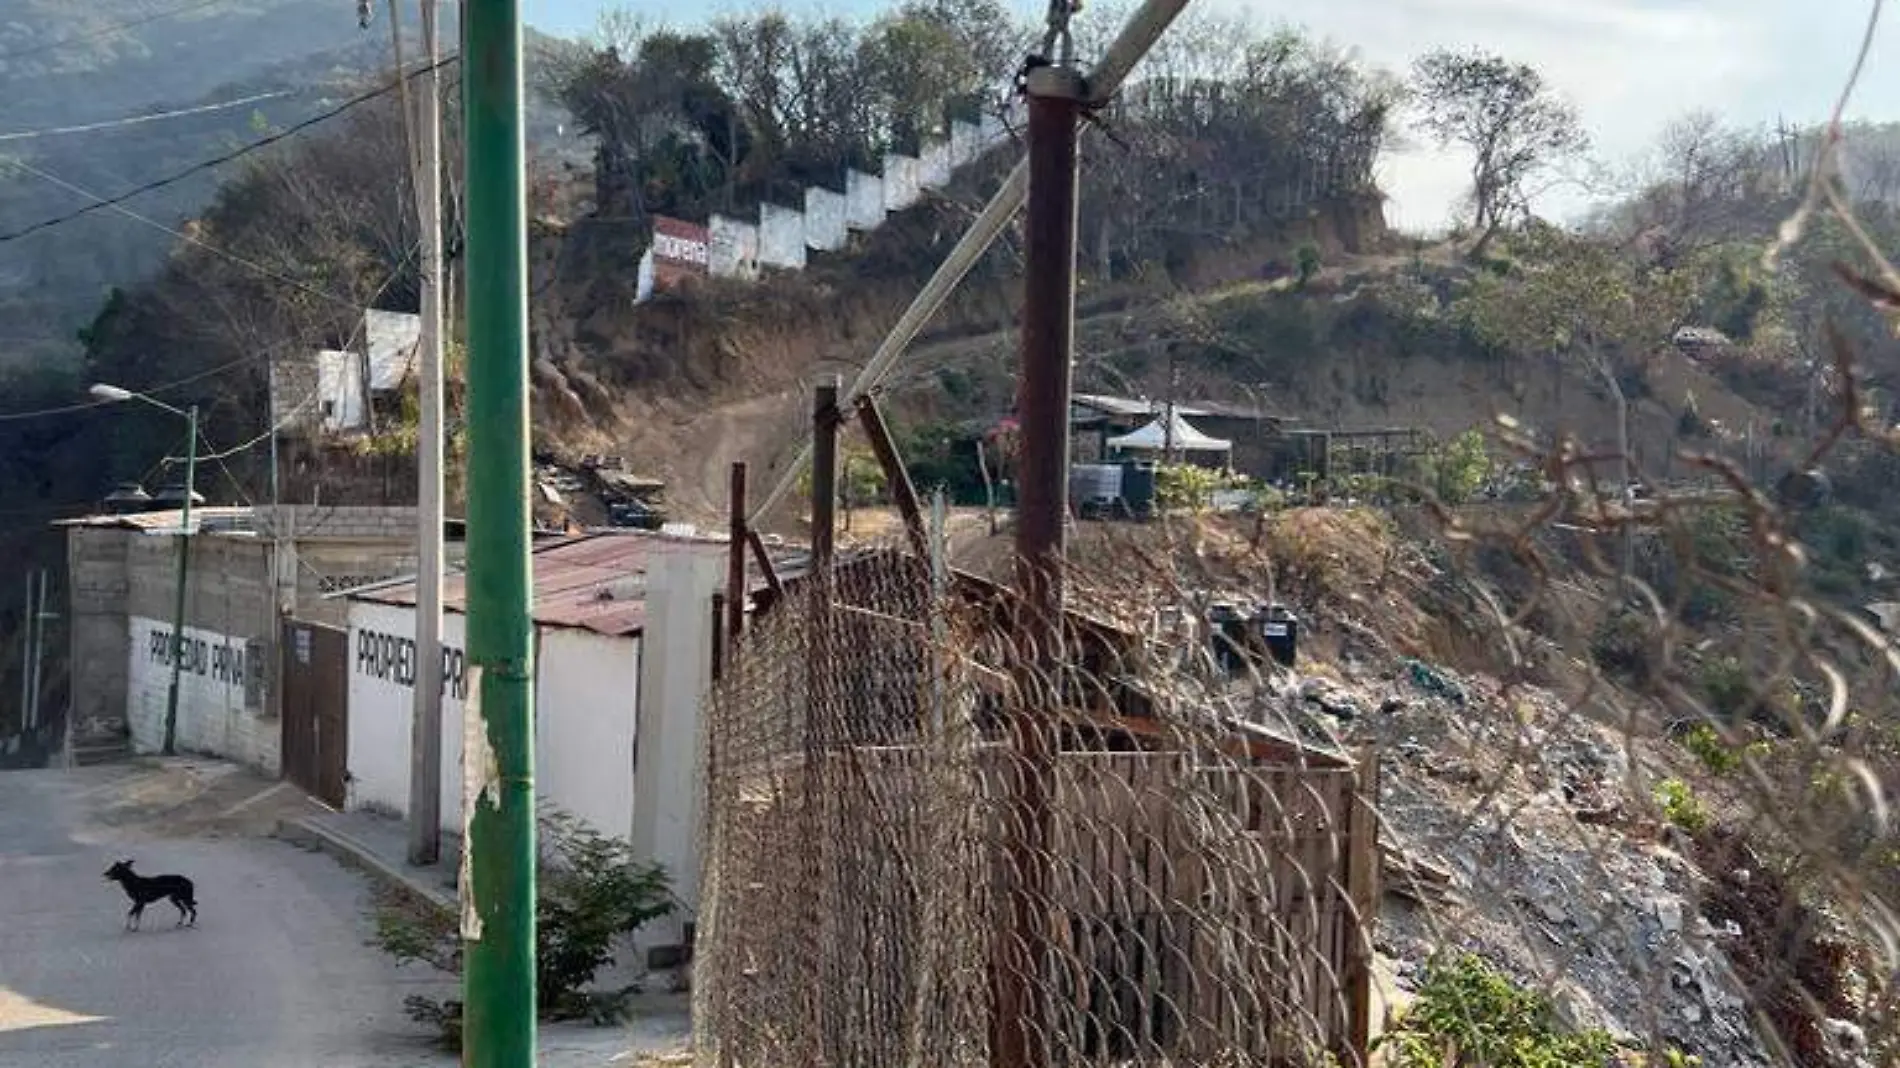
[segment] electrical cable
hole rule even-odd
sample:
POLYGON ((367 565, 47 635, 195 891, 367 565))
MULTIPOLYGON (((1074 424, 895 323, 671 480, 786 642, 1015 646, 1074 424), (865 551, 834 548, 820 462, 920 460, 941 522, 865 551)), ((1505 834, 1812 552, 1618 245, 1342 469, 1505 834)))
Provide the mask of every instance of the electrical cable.
POLYGON ((34 130, 0 133, 0 142, 6 142, 121 128, 175 118, 214 112, 293 95, 290 90, 279 90, 211 104, 83 124, 34 130))
MULTIPOLYGON (((77 404, 34 410, 6 413, 0 413, 0 422, 9 422, 56 415, 69 414, 124 403, 116 400, 95 400, 77 404)), ((138 391, 147 395, 154 395, 172 390, 236 368, 257 359, 256 354, 234 360, 183 378, 138 391)))
POLYGON ((260 275, 300 290, 324 300, 354 308, 355 303, 288 276, 280 274, 243 257, 139 214, 117 203, 107 204, 106 198, 19 160, 7 159, 0 162, 77 194, 93 200, 101 206, 110 206, 115 212, 235 263, 260 275))
POLYGON ((8 61, 51 51, 74 44, 103 37, 164 19, 194 12, 227 2, 227 0, 195 0, 193 2, 149 14, 55 41, 42 43, 6 52, 0 52, 0 62, 8 61))
POLYGON ((95 204, 18 229, 0 234, 0 244, 8 243, 87 215, 102 208, 113 207, 129 200, 231 162, 282 141, 396 90, 403 80, 416 74, 459 62, 459 55, 446 57, 433 65, 399 76, 386 85, 359 95, 317 115, 219 156, 208 159, 95 204))

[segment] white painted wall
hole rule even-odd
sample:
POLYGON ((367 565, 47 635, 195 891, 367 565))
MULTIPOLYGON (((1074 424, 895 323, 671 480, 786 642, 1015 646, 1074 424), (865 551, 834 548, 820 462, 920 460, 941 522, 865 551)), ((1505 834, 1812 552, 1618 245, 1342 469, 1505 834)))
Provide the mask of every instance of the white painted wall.
MULTIPOLYGON (((627 839, 632 833, 634 796, 633 766, 641 641, 636 637, 613 638, 570 628, 538 627, 535 696, 537 795, 605 832, 627 839)), ((414 609, 356 601, 350 605, 349 770, 352 777, 349 806, 407 812, 411 751, 414 609)), ((443 696, 441 812, 443 830, 461 835, 463 721, 468 675, 464 650, 465 616, 446 611, 442 631, 448 686, 443 696)))
MULTIPOLYGON (((407 809, 411 752, 412 686, 417 673, 415 661, 413 608, 352 601, 349 608, 348 768, 351 778, 348 801, 350 808, 373 807, 403 814, 407 809)), ((440 806, 442 829, 461 834, 461 785, 462 711, 468 677, 464 647, 464 616, 445 611, 441 634, 449 684, 444 688, 442 704, 442 768, 440 806)))
MULTIPOLYGON (((175 740, 178 749, 215 755, 269 770, 277 768, 279 723, 274 719, 260 719, 261 708, 248 707, 246 679, 264 666, 250 661, 265 654, 263 642, 248 646, 244 638, 187 626, 175 740)), ((133 615, 128 621, 129 643, 127 714, 133 749, 144 754, 161 751, 171 676, 171 623, 133 615)), ((262 699, 263 687, 254 685, 249 692, 262 699)))
POLYGON ((634 756, 642 641, 637 637, 611 637, 584 630, 542 626, 539 633, 536 679, 536 775, 539 794, 603 832, 630 841, 634 822, 635 789, 634 756))
POLYGON ((873 230, 885 220, 883 182, 879 177, 855 170, 849 170, 846 177, 846 220, 849 227, 859 231, 873 230))
POLYGON ((919 158, 918 183, 924 189, 941 190, 951 182, 953 168, 949 145, 946 141, 926 145, 919 158))
POLYGON ((761 204, 760 211, 758 262, 762 265, 783 269, 803 270, 806 262, 805 218, 801 211, 771 204, 761 204))
POLYGON ((823 251, 835 251, 843 248, 848 240, 847 215, 847 201, 843 194, 817 187, 808 187, 805 194, 804 237, 808 249, 823 251))
POLYGON ((951 124, 949 145, 950 163, 953 168, 960 168, 966 166, 977 159, 983 147, 980 142, 980 130, 975 124, 956 119, 951 124))
POLYGON ((694 919, 699 877, 700 810, 704 787, 701 713, 710 691, 713 630, 712 598, 723 582, 725 546, 679 542, 655 546, 648 565, 646 647, 641 682, 643 712, 638 727, 632 845, 636 854, 661 864, 671 876, 677 897, 688 905, 686 911, 654 925, 636 941, 644 945, 678 943, 684 923, 694 919))
POLYGON ((920 163, 916 158, 899 155, 886 155, 883 160, 883 173, 882 180, 885 212, 892 213, 903 211, 914 205, 920 197, 919 183, 920 163))

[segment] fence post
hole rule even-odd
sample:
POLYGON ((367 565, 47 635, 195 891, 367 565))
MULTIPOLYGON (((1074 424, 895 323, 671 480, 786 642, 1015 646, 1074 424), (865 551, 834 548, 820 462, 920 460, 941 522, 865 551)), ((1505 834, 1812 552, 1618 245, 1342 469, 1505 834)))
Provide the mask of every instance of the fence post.
POLYGON ((745 557, 748 547, 746 515, 747 466, 744 461, 731 464, 729 498, 729 545, 727 583, 725 598, 726 615, 725 626, 730 650, 743 631, 747 596, 745 557))
POLYGON ((900 512, 912 548, 920 560, 929 559, 930 551, 920 502, 896 444, 872 395, 866 393, 857 400, 859 419, 870 446, 886 477, 894 503, 900 512))
POLYGON ((992 1064, 997 1068, 1031 1068, 1045 1061, 1037 992, 1047 957, 1048 801, 1053 758, 1046 706, 1061 699, 1055 682, 1061 669, 1063 581, 1076 241, 1078 123, 1086 88, 1074 68, 1048 65, 1031 70, 1028 80, 1030 176, 1026 226, 1025 298, 1018 410, 1022 431, 1016 540, 1016 581, 1021 600, 1017 628, 1017 712, 1014 734, 1017 766, 1013 781, 1007 870, 1011 878, 997 969, 992 1064))

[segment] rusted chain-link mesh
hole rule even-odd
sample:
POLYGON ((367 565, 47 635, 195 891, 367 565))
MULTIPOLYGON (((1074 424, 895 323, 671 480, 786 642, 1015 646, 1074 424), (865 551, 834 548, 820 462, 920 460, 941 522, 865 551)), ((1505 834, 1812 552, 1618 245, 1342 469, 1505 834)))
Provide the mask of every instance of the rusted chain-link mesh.
MULTIPOLYGON (((992 587, 966 578, 939 600, 916 559, 880 549, 841 562, 829 599, 816 579, 800 583, 743 640, 712 713, 705 912, 695 975, 702 1057, 712 1064, 988 1064, 999 1025, 993 1005, 1017 1005, 1039 1061, 1072 1064, 1305 1062, 1330 1052, 1351 1064, 1363 1053, 1348 1037, 1364 1030, 1371 947, 1359 918, 1373 903, 1372 807, 1359 803, 1360 774, 1347 754, 1321 741, 1300 745, 1262 713, 1252 725, 1222 719, 1208 674, 1156 659, 1109 620, 1076 620, 1058 673, 1013 658, 992 587), (1041 942, 1040 967, 1011 966, 1018 904, 1035 917, 1027 937, 1041 942), (1024 791, 1039 786, 1045 803, 1033 812, 1019 807, 1024 791)), ((1155 650, 1182 648, 1150 634, 1155 650)))

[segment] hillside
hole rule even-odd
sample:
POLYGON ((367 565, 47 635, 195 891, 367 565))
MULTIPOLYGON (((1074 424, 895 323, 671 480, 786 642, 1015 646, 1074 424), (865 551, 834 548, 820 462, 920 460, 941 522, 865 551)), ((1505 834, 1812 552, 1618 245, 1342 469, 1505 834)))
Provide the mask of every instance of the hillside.
MULTIPOLYGON (((349 5, 286 0, 150 3, 116 0, 79 4, 40 0, 0 0, 0 100, 5 100, 5 129, 0 131, 0 234, 20 231, 174 175, 333 109, 386 80, 393 61, 385 10, 368 31, 361 30, 349 5), (255 98, 255 103, 144 123, 115 125, 128 119, 255 98)), ((246 164, 237 162, 197 173, 129 200, 123 212, 105 210, 0 244, 0 369, 69 362, 79 354, 73 333, 94 315, 111 287, 133 287, 161 264, 177 238, 165 231, 196 215, 246 164)), ((530 138, 547 156, 575 157, 558 131, 565 118, 558 108, 536 101, 530 138)), ((412 64, 420 53, 418 11, 412 4, 404 17, 412 64)), ((536 56, 552 44, 530 32, 536 56)), ((453 51, 453 24, 443 27, 446 49, 453 51)))

